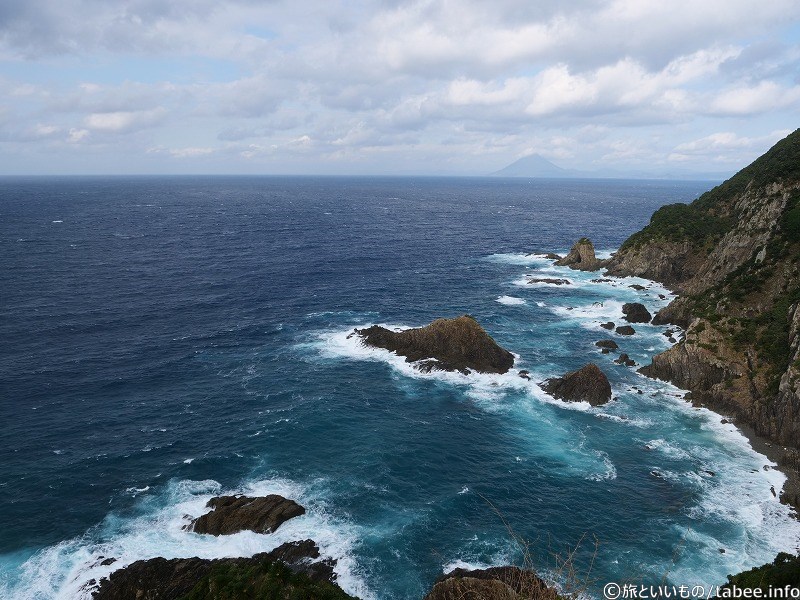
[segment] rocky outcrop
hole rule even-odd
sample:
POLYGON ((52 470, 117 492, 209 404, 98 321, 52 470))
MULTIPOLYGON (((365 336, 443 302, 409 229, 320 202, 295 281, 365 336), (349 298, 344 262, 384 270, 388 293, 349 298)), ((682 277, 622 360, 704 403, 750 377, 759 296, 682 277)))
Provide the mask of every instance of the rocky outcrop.
POLYGON ((630 336, 636 333, 635 329, 629 325, 620 326, 616 327, 615 332, 620 335, 626 336, 630 336))
POLYGON ((221 496, 212 498, 207 504, 212 510, 192 522, 189 528, 197 533, 216 535, 226 535, 248 530, 258 533, 272 533, 286 521, 305 513, 305 509, 295 502, 278 495, 269 495, 264 497, 230 496, 221 496))
POLYGON ((627 353, 621 353, 620 355, 614 362, 621 365, 631 367, 636 366, 637 363, 632 359, 631 359, 627 353))
POLYGON ((623 319, 631 323, 648 323, 652 320, 652 316, 645 306, 640 303, 625 303, 622 308, 622 311, 624 315, 623 319))
POLYGON ((515 567, 495 567, 490 569, 473 570, 457 569, 439 579, 423 600, 558 600, 558 594, 533 572, 515 567))
POLYGON ((611 340, 601 340, 596 342, 595 341, 595 346, 601 349, 603 353, 607 353, 611 351, 617 350, 619 347, 615 341, 611 340))
POLYGON ((437 369, 467 373, 474 370, 483 373, 505 373, 514 365, 514 358, 512 354, 498 345, 486 331, 471 316, 465 315, 452 319, 439 319, 424 327, 396 332, 377 325, 368 328, 354 330, 367 345, 389 350, 405 357, 408 362, 424 361, 418 365, 423 370, 437 369))
POLYGON ((619 277, 634 276, 661 282, 666 285, 679 291, 684 291, 681 284, 697 269, 702 259, 696 252, 696 248, 692 242, 685 240, 676 241, 670 240, 657 240, 649 244, 618 252, 611 258, 606 266, 606 274, 619 277))
POLYGON ((568 373, 562 377, 545 380, 542 385, 542 389, 552 396, 561 400, 578 402, 585 401, 594 406, 605 404, 611 399, 611 388, 608 378, 596 364, 590 363, 578 370, 568 373))
POLYGON ((580 238, 572 247, 569 253, 563 258, 554 263, 558 266, 567 266, 573 269, 585 271, 595 271, 601 268, 605 264, 604 261, 598 260, 595 255, 595 251, 592 242, 587 238, 580 238))
POLYGON ((728 380, 742 377, 744 368, 740 363, 741 357, 724 352, 724 339, 717 331, 698 319, 688 329, 686 342, 674 346, 668 350, 653 357, 652 364, 642 367, 639 371, 647 376, 672 382, 684 389, 710 391, 716 386, 728 380))
POLYGON ((227 582, 225 598, 231 600, 245 600, 255 597, 323 597, 347 599, 351 598, 335 585, 334 561, 320 559, 319 549, 312 540, 284 544, 269 553, 262 553, 246 558, 203 559, 195 558, 166 559, 161 558, 139 561, 114 572, 107 578, 102 580, 92 594, 93 600, 175 600, 193 592, 193 598, 211 599, 221 597, 218 590, 227 582), (231 582, 238 582, 243 588, 238 591, 231 582))

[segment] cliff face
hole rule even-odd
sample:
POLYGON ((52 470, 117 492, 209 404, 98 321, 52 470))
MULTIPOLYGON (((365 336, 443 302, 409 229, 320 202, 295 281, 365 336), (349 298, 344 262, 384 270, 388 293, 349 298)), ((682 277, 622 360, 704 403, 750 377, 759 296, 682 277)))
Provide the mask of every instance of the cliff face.
POLYGON ((629 238, 606 265, 610 274, 641 276, 660 281, 683 294, 655 317, 654 323, 675 323, 688 329, 684 340, 658 356, 642 372, 691 390, 695 399, 723 412, 730 413, 754 428, 756 432, 784 445, 800 447, 800 221, 800 129, 784 139, 748 167, 688 205, 678 204, 662 207, 653 216, 649 225, 629 238))

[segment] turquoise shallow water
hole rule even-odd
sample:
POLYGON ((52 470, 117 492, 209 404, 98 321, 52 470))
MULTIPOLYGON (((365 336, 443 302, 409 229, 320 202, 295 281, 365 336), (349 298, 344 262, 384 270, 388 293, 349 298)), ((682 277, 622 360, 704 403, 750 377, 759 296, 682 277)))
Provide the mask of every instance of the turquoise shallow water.
MULTIPOLYGON (((666 291, 639 279, 595 284, 596 275, 559 269, 529 252, 566 249, 574 239, 589 234, 600 248, 614 249, 662 203, 690 200, 708 186, 699 183, 413 179, 130 178, 0 181, 0 246, 7 266, 0 272, 3 348, 0 357, 0 488, 9 502, 0 517, 0 597, 19 598, 80 598, 88 581, 108 573, 98 557, 113 556, 122 564, 147 557, 248 555, 296 538, 313 537, 338 563, 344 589, 367 598, 420 598, 439 574, 455 565, 489 565, 521 560, 506 526, 529 541, 535 568, 558 579, 556 555, 574 549, 579 572, 589 570, 593 596, 608 580, 660 581, 665 572, 676 583, 710 583, 797 546, 800 529, 769 491, 783 479, 719 416, 689 407, 673 387, 646 379, 597 352, 593 341, 610 336, 598 323, 620 319, 622 302, 635 300, 657 310, 666 291), (388 353, 364 348, 347 336, 353 327, 374 323, 409 327, 469 312, 533 375, 530 383, 516 376, 423 375, 388 353), (181 529, 213 493, 282 493, 308 506, 308 515, 286 523, 273 537, 248 534, 209 539, 181 529), (601 408, 558 402, 543 394, 536 383, 594 360, 609 374, 616 400, 601 408), (526 275, 570 278, 569 286, 526 284, 526 275)), ((636 325, 637 336, 617 340, 638 363, 668 346, 661 327, 636 325)))

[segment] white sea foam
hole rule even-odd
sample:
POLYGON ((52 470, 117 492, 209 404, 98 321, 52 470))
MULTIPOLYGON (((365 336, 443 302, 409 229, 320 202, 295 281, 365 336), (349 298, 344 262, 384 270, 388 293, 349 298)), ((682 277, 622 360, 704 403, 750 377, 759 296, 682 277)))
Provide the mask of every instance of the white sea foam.
POLYGON ((157 507, 149 497, 152 509, 144 516, 131 519, 120 519, 111 513, 95 532, 44 549, 25 562, 19 570, 19 582, 2 591, 4 597, 22 600, 49 598, 56 600, 89 600, 92 589, 87 583, 93 579, 98 580, 135 561, 160 556, 170 558, 197 556, 203 558, 250 556, 259 552, 267 552, 288 541, 314 539, 319 546, 322 557, 337 559, 336 571, 338 584, 349 593, 364 598, 375 597, 359 573, 351 552, 362 536, 355 526, 330 514, 324 502, 312 496, 304 486, 287 480, 273 479, 251 482, 237 490, 225 490, 224 493, 243 493, 257 495, 276 493, 296 500, 308 509, 306 514, 286 522, 274 534, 262 535, 247 531, 220 537, 196 534, 183 529, 189 522, 207 511, 206 504, 210 497, 224 492, 215 481, 175 481, 159 500, 161 504, 157 507), (101 565, 102 557, 112 557, 118 560, 111 565, 101 565))
POLYGON ((587 479, 595 481, 613 480, 617 478, 617 471, 615 466, 606 452, 599 450, 595 450, 594 454, 601 459, 605 468, 602 472, 593 474, 588 476, 587 479))
POLYGON ((525 300, 521 298, 510 296, 505 295, 497 297, 496 301, 502 304, 511 306, 518 305, 522 305, 527 304, 525 300))
POLYGON ((486 257, 488 261, 512 265, 526 266, 539 265, 544 266, 550 264, 552 260, 546 258, 544 254, 505 253, 493 254, 486 257))
MULTIPOLYGON (((504 374, 492 374, 473 372, 466 375, 459 372, 436 370, 425 372, 419 370, 414 363, 406 362, 405 358, 387 350, 367 346, 358 335, 353 335, 353 330, 322 331, 316 334, 316 341, 302 345, 313 349, 325 358, 358 360, 384 362, 405 377, 434 380, 463 388, 466 396, 480 403, 482 408, 490 412, 505 411, 509 408, 497 401, 510 391, 524 391, 529 398, 567 410, 582 412, 593 412, 598 410, 587 402, 567 402, 554 398, 546 393, 537 383, 555 375, 551 374, 531 373, 531 379, 524 379, 513 369, 504 374)), ((409 326, 381 324, 386 328, 397 331, 408 330, 409 326)), ((525 368, 518 355, 515 355, 515 365, 519 368, 525 368)))
MULTIPOLYGON (((477 399, 496 399, 510 389, 525 389, 531 387, 531 383, 518 376, 514 370, 504 374, 489 374, 473 372, 466 375, 459 372, 436 370, 425 372, 419 370, 414 363, 407 362, 405 358, 387 350, 368 346, 352 330, 327 331, 316 333, 316 340, 309 345, 325 358, 346 359, 384 362, 406 377, 436 380, 463 387, 468 396, 477 399)), ((382 324, 386 328, 397 331, 408 330, 409 326, 382 324)))

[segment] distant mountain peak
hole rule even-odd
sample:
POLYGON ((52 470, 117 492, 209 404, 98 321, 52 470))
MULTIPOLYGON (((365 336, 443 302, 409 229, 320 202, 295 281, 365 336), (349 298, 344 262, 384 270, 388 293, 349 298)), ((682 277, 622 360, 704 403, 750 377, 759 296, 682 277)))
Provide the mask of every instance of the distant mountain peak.
POLYGON ((522 157, 506 167, 494 173, 492 175, 511 177, 560 177, 569 176, 568 171, 556 165, 539 154, 533 154, 522 157))

